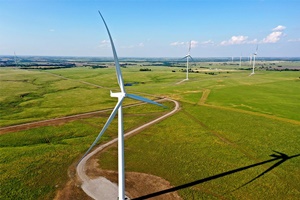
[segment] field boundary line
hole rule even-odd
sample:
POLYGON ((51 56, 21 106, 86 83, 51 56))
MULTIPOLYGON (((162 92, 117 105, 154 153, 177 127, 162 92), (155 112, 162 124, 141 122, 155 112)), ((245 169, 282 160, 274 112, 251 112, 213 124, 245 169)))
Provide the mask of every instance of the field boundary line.
POLYGON ((201 97, 198 103, 198 104, 202 105, 205 104, 206 101, 211 91, 212 90, 206 89, 204 89, 201 97))
POLYGON ((232 111, 242 113, 251 115, 264 117, 270 119, 276 120, 293 124, 298 125, 300 125, 300 121, 295 120, 291 119, 285 118, 280 117, 266 114, 250 111, 244 110, 233 108, 221 106, 212 105, 208 104, 204 103, 206 104, 202 104, 202 106, 217 108, 219 109, 232 111))
POLYGON ((208 107, 212 107, 224 110, 228 110, 236 112, 243 113, 251 115, 259 116, 271 119, 285 122, 293 124, 300 125, 300 121, 295 120, 286 118, 279 117, 277 116, 260 113, 256 112, 239 109, 229 107, 219 106, 208 104, 206 102, 207 99, 211 91, 212 90, 207 89, 203 89, 203 93, 198 103, 198 105, 206 106, 208 107))

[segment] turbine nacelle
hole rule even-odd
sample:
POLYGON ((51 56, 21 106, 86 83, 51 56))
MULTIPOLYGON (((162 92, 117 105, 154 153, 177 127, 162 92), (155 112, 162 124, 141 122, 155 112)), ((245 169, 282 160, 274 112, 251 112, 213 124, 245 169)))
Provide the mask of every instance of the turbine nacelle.
POLYGON ((258 51, 258 45, 257 45, 255 53, 252 54, 255 56, 256 56, 258 51))
POLYGON ((122 98, 126 97, 126 93, 122 92, 118 92, 114 93, 115 92, 110 91, 110 95, 111 97, 115 97, 119 98, 122 97, 122 98))
POLYGON ((189 53, 188 55, 187 55, 181 59, 190 58, 193 60, 193 59, 189 53))

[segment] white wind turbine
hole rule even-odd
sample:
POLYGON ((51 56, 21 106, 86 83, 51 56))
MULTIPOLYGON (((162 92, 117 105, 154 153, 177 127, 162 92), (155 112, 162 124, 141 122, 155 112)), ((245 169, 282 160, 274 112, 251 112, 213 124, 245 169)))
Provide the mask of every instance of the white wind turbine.
POLYGON ((125 195, 125 175, 124 152, 124 141, 123 124, 122 103, 125 97, 129 97, 129 98, 148 103, 154 104, 159 106, 163 106, 163 105, 143 97, 138 96, 133 94, 129 94, 125 92, 124 84, 120 67, 117 55, 111 35, 107 25, 100 11, 98 11, 102 19, 108 34, 110 41, 114 58, 116 69, 116 73, 118 82, 121 92, 110 93, 111 97, 115 97, 118 98, 118 101, 107 121, 95 140, 87 151, 83 157, 85 157, 96 144, 99 140, 110 124, 118 111, 118 189, 119 187, 118 198, 120 200, 124 200, 128 198, 125 195))
POLYGON ((182 59, 186 58, 187 60, 187 62, 186 67, 187 65, 186 74, 186 80, 189 80, 188 76, 189 74, 189 58, 193 59, 192 58, 190 54, 191 46, 191 42, 190 40, 188 54, 182 59))
POLYGON ((249 76, 253 75, 254 74, 256 73, 254 72, 255 66, 255 61, 258 49, 258 45, 257 45, 255 53, 253 53, 253 63, 252 72, 249 76))
POLYGON ((17 59, 15 51, 14 53, 14 59, 15 67, 17 67, 17 59))
POLYGON ((242 57, 242 53, 240 55, 240 59, 239 66, 241 69, 241 63, 242 57))

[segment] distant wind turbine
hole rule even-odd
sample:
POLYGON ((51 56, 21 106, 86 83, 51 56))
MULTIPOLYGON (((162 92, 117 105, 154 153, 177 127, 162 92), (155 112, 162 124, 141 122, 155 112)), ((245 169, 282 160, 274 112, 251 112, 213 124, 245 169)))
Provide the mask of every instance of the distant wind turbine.
POLYGON ((241 52, 240 59, 239 66, 241 69, 241 64, 242 54, 241 52))
POLYGON ((252 72, 249 76, 253 75, 256 73, 254 72, 255 66, 255 61, 258 49, 258 45, 257 45, 255 53, 253 53, 253 63, 252 72))
POLYGON ((190 40, 188 54, 182 59, 186 58, 187 60, 187 62, 186 67, 187 65, 186 74, 186 80, 189 80, 189 76, 188 78, 189 72, 189 58, 193 59, 192 58, 190 54, 191 46, 191 42, 190 40))
POLYGON ((17 67, 17 62, 16 53, 14 51, 14 59, 15 67, 17 67))
POLYGON ((110 41, 114 58, 116 69, 116 73, 118 82, 121 92, 110 93, 111 97, 115 97, 118 98, 118 101, 107 121, 95 140, 87 151, 84 155, 83 158, 85 157, 96 144, 99 140, 110 124, 118 111, 118 189, 119 187, 118 198, 120 200, 124 200, 128 198, 125 195, 125 175, 124 152, 124 142, 123 123, 122 104, 123 100, 127 97, 133 99, 160 106, 164 106, 163 105, 143 97, 138 96, 133 94, 129 94, 125 91, 123 79, 119 62, 113 41, 110 32, 106 23, 100 11, 98 11, 107 31, 110 41))

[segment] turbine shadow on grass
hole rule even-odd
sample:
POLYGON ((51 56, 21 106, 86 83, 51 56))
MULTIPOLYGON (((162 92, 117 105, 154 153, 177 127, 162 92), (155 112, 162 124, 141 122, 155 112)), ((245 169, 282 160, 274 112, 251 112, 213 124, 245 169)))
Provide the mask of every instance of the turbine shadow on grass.
POLYGON ((269 156, 274 157, 274 158, 261 162, 250 165, 232 170, 212 176, 202 179, 198 180, 178 186, 146 195, 132 199, 133 200, 139 200, 151 198, 164 194, 177 191, 178 190, 187 188, 196 185, 216 179, 236 173, 247 169, 262 165, 271 162, 278 160, 280 160, 277 162, 262 173, 233 191, 243 187, 259 178, 272 170, 277 167, 281 164, 290 159, 293 158, 300 156, 300 154, 289 156, 283 153, 277 151, 273 151, 276 152, 272 154, 269 156))

